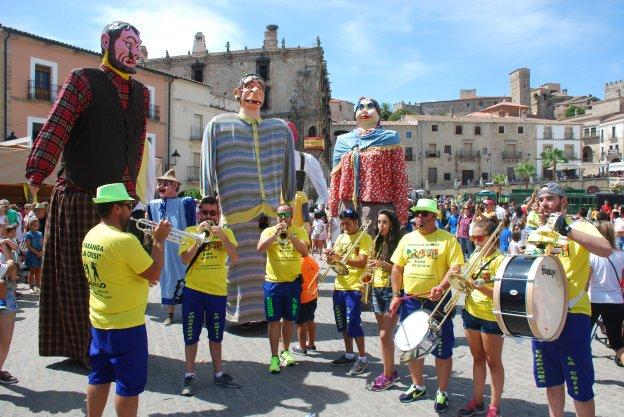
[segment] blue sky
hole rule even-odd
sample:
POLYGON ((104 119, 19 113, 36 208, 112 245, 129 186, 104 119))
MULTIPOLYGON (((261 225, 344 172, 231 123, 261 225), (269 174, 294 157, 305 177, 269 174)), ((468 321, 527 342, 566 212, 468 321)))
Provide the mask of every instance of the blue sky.
POLYGON ((4 0, 0 14, 2 24, 93 50, 99 50, 99 33, 104 24, 114 20, 125 20, 137 25, 151 57, 164 56, 166 48, 171 55, 184 54, 192 48, 194 34, 199 31, 205 34, 209 51, 225 51, 225 42, 230 41, 232 49, 259 47, 262 43, 264 27, 271 23, 279 25, 279 39, 285 38, 287 46, 312 46, 318 34, 321 39, 329 69, 333 97, 353 101, 360 96, 370 96, 386 102, 443 100, 456 98, 462 88, 476 88, 479 95, 510 95, 508 73, 519 67, 530 67, 532 88, 547 82, 559 82, 573 95, 591 94, 603 98, 605 82, 624 78, 624 0, 571 1, 567 0, 439 0, 402 1, 300 0, 242 1, 150 0, 134 2, 110 0, 106 2, 49 1, 33 0, 26 2, 4 0))

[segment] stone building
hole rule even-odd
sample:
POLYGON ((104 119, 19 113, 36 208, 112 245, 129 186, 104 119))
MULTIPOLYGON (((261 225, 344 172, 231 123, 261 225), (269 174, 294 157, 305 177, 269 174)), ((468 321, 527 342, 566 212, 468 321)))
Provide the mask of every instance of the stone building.
POLYGON ((531 105, 530 98, 530 69, 526 68, 520 68, 510 72, 510 86, 512 102, 520 105, 529 106, 531 105))
POLYGON ((355 120, 354 115, 354 103, 345 100, 335 99, 330 99, 331 120, 332 122, 347 121, 351 121, 355 120))
POLYGON ((268 25, 264 34, 264 41, 261 47, 239 50, 230 50, 229 41, 225 46, 225 51, 207 51, 203 34, 200 32, 195 35, 193 49, 187 55, 162 57, 149 59, 145 63, 151 67, 208 84, 213 95, 232 98, 234 89, 242 75, 249 73, 259 73, 266 81, 266 97, 262 112, 262 117, 275 117, 290 120, 297 126, 299 137, 305 138, 297 145, 300 150, 306 149, 313 154, 327 158, 330 153, 330 89, 323 49, 318 37, 314 46, 306 47, 287 47, 283 38, 278 46, 278 25, 268 25), (311 138, 309 142, 314 144, 314 151, 304 145, 311 138))
POLYGON ((531 112, 536 117, 546 119, 555 119, 555 109, 559 103, 568 101, 574 97, 567 94, 567 89, 561 89, 561 84, 557 83, 546 83, 539 87, 531 89, 531 112))
POLYGON ((460 99, 414 103, 401 101, 393 105, 393 111, 404 109, 413 114, 420 115, 456 115, 458 116, 480 111, 483 109, 501 102, 510 100, 510 97, 504 96, 478 96, 476 89, 462 89, 460 92, 460 99))

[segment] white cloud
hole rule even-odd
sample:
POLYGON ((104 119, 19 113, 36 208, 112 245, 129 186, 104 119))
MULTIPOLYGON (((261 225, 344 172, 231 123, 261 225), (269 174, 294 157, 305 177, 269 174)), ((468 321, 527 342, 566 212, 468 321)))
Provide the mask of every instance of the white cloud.
POLYGON ((160 0, 149 0, 136 3, 137 7, 129 7, 124 10, 109 6, 102 7, 95 10, 98 35, 101 27, 115 20, 122 20, 133 24, 140 31, 143 44, 147 47, 150 58, 165 56, 165 50, 168 50, 170 55, 183 55, 193 48, 194 35, 198 32, 202 32, 205 36, 207 49, 211 51, 224 51, 226 42, 230 42, 232 49, 242 49, 244 30, 233 20, 224 17, 216 13, 203 3, 192 0, 178 0, 174 1, 160 0))

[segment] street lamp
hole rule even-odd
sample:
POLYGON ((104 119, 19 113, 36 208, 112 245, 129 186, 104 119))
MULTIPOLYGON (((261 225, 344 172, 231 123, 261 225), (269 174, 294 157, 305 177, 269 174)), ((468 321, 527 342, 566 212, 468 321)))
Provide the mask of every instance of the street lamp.
POLYGON ((169 159, 168 168, 166 169, 170 169, 172 168, 177 164, 179 160, 181 155, 178 153, 177 148, 171 155, 169 159))
POLYGON ((488 181, 491 181, 491 153, 488 153, 487 157, 487 161, 489 166, 488 175, 488 181))

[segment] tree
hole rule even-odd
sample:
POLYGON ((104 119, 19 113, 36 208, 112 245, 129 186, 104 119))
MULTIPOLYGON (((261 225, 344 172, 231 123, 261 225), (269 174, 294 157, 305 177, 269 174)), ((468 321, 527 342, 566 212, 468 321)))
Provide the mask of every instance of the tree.
POLYGON ((557 179, 556 170, 557 172, 557 164, 562 163, 567 163, 568 161, 564 154, 562 150, 557 148, 553 148, 545 151, 541 153, 542 162, 545 167, 552 167, 553 173, 553 180, 556 181, 557 179))
POLYGON ((571 106, 568 106, 565 112, 565 117, 567 118, 585 114, 585 109, 574 105, 569 105, 571 106))
POLYGON ((391 106, 389 103, 385 102, 380 105, 381 112, 380 116, 381 120, 386 121, 389 119, 392 113, 391 106))
POLYGON ((532 163, 528 162, 524 162, 519 164, 514 168, 514 172, 517 177, 521 178, 525 185, 525 189, 528 189, 528 184, 530 179, 535 175, 536 171, 535 167, 532 163))
POLYGON ((492 182, 497 188, 497 201, 499 197, 500 199, 500 195, 502 191, 502 186, 504 185, 506 178, 506 176, 502 174, 495 174, 492 178, 492 182))
POLYGON ((183 195, 186 196, 188 196, 198 200, 201 200, 202 196, 200 190, 197 188, 189 188, 184 191, 183 190, 183 195))
POLYGON ((392 113, 388 119, 390 121, 396 121, 400 120, 402 116, 415 114, 413 111, 405 109, 399 109, 392 112, 392 113))

